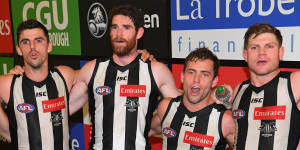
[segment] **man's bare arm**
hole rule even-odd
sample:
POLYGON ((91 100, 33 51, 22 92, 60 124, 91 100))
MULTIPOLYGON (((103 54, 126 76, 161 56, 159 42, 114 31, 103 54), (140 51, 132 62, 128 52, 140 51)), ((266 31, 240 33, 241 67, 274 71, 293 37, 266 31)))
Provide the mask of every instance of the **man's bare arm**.
POLYGON ((232 148, 234 145, 235 128, 235 123, 232 117, 232 113, 231 110, 227 110, 224 114, 222 120, 222 132, 224 137, 227 141, 232 148))
POLYGON ((297 72, 293 72, 291 75, 291 84, 292 90, 295 100, 295 102, 298 108, 299 111, 300 109, 300 83, 299 85, 300 81, 300 71, 295 71, 297 72))
POLYGON ((81 68, 77 76, 75 83, 71 89, 70 96, 69 106, 70 114, 71 115, 73 114, 83 107, 83 106, 88 100, 88 83, 91 77, 95 66, 96 60, 92 60, 94 61, 90 61, 81 68))
POLYGON ((173 76, 170 70, 162 63, 157 61, 153 61, 151 62, 152 70, 153 74, 158 87, 164 98, 169 97, 175 98, 177 96, 182 95, 182 94, 176 87, 175 81, 173 76))

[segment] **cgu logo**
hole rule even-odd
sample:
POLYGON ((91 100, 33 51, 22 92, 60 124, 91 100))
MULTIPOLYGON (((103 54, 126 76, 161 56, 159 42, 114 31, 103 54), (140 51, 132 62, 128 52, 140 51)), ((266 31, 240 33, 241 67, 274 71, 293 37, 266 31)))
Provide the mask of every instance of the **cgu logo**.
MULTIPOLYGON (((35 10, 36 18, 38 21, 42 22, 42 20, 46 20, 46 23, 43 23, 46 27, 48 30, 52 29, 51 15, 51 12, 46 12, 45 11, 50 9, 49 2, 50 1, 40 1, 35 7, 35 3, 33 2, 28 2, 24 5, 23 10, 23 20, 28 20, 28 16, 27 18, 28 13, 30 10, 31 9, 35 10), (42 15, 45 18, 41 18, 42 15), (46 13, 40 14, 43 12, 45 12, 46 13)), ((63 19, 58 19, 57 2, 59 0, 52 0, 52 15, 55 27, 60 30, 64 30, 68 25, 68 15, 67 0, 61 0, 62 4, 62 7, 63 19), (62 20, 62 23, 59 22, 59 20, 62 20)))
POLYGON ((166 128, 163 129, 162 132, 164 135, 165 136, 169 138, 175 137, 176 135, 176 131, 174 129, 166 127, 166 128))
POLYGON ((234 110, 232 113, 233 117, 233 119, 239 119, 244 117, 245 115, 245 111, 241 109, 236 109, 238 110, 234 110))
POLYGON ((108 86, 100 86, 96 88, 96 93, 99 95, 107 95, 111 93, 112 91, 112 89, 108 86))
POLYGON ((34 109, 34 106, 26 103, 21 103, 23 104, 19 104, 17 107, 17 110, 22 113, 32 113, 30 112, 34 111, 35 107, 34 109))

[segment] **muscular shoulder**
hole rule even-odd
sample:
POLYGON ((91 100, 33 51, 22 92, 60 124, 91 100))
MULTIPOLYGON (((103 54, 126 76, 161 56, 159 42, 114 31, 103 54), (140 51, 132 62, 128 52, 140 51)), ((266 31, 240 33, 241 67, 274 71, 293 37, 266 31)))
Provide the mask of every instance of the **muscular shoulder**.
POLYGON ((10 91, 11 85, 13 77, 13 75, 9 74, 7 75, 0 75, 0 97, 2 102, 2 100, 6 103, 8 103, 9 98, 10 94, 9 95, 10 91))
POLYGON ((157 111, 158 111, 158 115, 160 119, 161 120, 162 120, 164 115, 165 115, 166 109, 167 109, 169 104, 171 103, 169 102, 173 99, 169 98, 166 98, 164 99, 159 103, 157 111))
POLYGON ((175 83, 175 81, 171 72, 169 68, 164 64, 160 62, 156 61, 152 61, 151 64, 151 66, 154 78, 158 87, 160 91, 164 97, 175 97, 182 94, 177 90, 175 83))
POLYGON ((300 83, 299 85, 300 81, 300 71, 295 71, 297 72, 292 72, 291 75, 291 82, 290 80, 291 84, 292 90, 295 100, 296 104, 298 108, 299 111, 300 109, 300 83))

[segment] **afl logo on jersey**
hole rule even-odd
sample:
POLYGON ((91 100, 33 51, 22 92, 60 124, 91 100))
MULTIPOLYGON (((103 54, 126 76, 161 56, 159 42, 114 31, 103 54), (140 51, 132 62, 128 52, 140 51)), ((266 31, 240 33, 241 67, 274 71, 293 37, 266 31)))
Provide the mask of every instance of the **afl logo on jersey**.
POLYGON ((32 105, 25 103, 21 103, 23 104, 19 104, 17 107, 17 110, 22 113, 32 113, 30 112, 34 111, 35 107, 32 105))
POLYGON ((111 93, 112 91, 112 89, 108 86, 100 86, 96 88, 96 93, 99 95, 107 95, 111 93))
POLYGON ((174 129, 167 127, 165 128, 164 128, 162 132, 164 136, 169 137, 167 138, 172 138, 176 136, 176 131, 174 129))
POLYGON ((245 115, 245 111, 241 109, 236 109, 238 110, 234 110, 232 113, 233 117, 233 119, 239 119, 244 117, 245 115))

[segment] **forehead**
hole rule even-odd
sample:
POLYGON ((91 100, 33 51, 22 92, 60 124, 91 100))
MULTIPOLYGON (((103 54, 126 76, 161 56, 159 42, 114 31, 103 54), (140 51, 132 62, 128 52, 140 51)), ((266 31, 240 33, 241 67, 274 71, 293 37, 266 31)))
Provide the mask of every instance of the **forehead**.
POLYGON ((258 35, 256 34, 251 35, 249 39, 249 44, 255 44, 257 42, 262 42, 260 41, 269 42, 273 42, 271 43, 275 42, 278 43, 278 41, 276 37, 273 33, 262 33, 258 35))
POLYGON ((198 59, 196 60, 192 60, 187 63, 187 67, 186 68, 187 70, 190 69, 203 71, 202 70, 213 72, 213 68, 214 62, 212 60, 208 59, 198 59))
POLYGON ((21 32, 19 38, 21 40, 25 38, 28 39, 26 38, 30 39, 33 39, 37 37, 42 37, 46 38, 44 33, 42 29, 38 28, 33 28, 35 29, 26 29, 21 32))
POLYGON ((134 26, 134 24, 132 20, 131 21, 130 17, 122 15, 115 15, 112 19, 112 24, 123 24, 130 25, 134 26))

